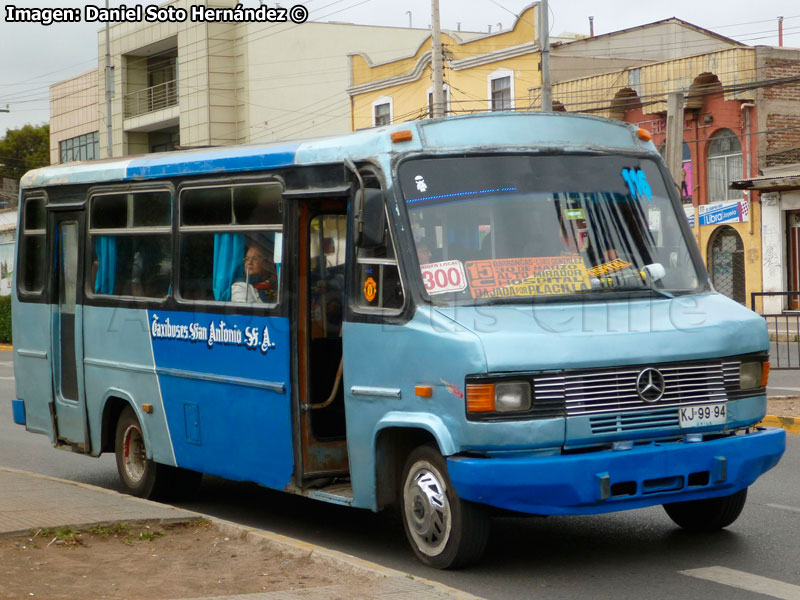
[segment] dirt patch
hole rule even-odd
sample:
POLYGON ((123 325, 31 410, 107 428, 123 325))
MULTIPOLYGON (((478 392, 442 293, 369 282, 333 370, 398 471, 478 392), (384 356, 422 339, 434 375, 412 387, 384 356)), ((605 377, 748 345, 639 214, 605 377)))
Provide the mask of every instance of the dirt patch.
POLYGON ((181 525, 120 525, 92 528, 88 531, 75 532, 67 528, 34 532, 29 536, 0 538, 0 599, 43 598, 58 600, 75 600, 86 599, 165 600, 330 587, 329 598, 366 598, 375 578, 367 572, 357 571, 344 572, 330 563, 298 550, 283 550, 265 540, 259 541, 252 536, 228 534, 205 520, 181 525))
POLYGON ((768 403, 767 414, 782 417, 800 417, 800 396, 773 396, 768 398, 768 403))

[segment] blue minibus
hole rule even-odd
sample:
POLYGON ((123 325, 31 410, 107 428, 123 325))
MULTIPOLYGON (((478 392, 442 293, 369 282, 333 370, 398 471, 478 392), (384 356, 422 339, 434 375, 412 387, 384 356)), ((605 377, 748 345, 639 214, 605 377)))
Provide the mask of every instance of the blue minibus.
POLYGON ((251 146, 208 148, 53 166, 30 172, 22 179, 13 316, 16 397, 13 402, 14 421, 49 438, 55 447, 92 456, 115 452, 120 479, 131 494, 158 500, 195 491, 204 473, 372 511, 398 505, 410 545, 423 564, 439 568, 461 567, 479 560, 485 548, 490 517, 506 515, 586 515, 662 504, 675 524, 691 530, 720 529, 739 517, 750 484, 779 461, 785 447, 785 431, 758 426, 766 411, 769 337, 763 319, 713 290, 674 185, 647 132, 631 125, 583 115, 507 112, 411 122, 321 139, 251 146))

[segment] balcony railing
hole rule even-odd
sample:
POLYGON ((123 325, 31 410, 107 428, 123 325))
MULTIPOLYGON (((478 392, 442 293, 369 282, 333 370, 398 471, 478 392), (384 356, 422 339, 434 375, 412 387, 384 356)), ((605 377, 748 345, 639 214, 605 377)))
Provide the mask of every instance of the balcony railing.
POLYGON ((143 114, 163 109, 178 104, 178 95, 177 80, 173 80, 158 85, 126 94, 125 99, 125 118, 134 117, 143 114))

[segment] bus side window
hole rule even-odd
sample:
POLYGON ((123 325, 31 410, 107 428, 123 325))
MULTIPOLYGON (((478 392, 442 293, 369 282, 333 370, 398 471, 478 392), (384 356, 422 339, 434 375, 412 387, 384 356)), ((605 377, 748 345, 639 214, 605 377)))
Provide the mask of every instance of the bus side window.
POLYGON ((44 197, 30 197, 24 199, 23 204, 21 235, 19 255, 19 267, 17 271, 17 280, 20 291, 31 294, 37 294, 43 292, 46 272, 46 255, 47 251, 46 226, 46 201, 44 197))
POLYGON ((279 302, 283 244, 281 200, 282 186, 276 182, 253 183, 184 188, 180 194, 180 271, 179 292, 182 299, 211 302, 243 302, 253 304, 275 304, 279 302))
POLYGON ((89 231, 92 259, 88 283, 89 292, 96 295, 130 296, 149 298, 164 298, 169 294, 171 286, 171 192, 164 190, 145 190, 129 192, 97 194, 90 199, 90 218, 89 231))
POLYGON ((397 313, 402 309, 404 302, 404 293, 398 267, 393 239, 389 230, 387 217, 382 244, 368 248, 356 247, 356 270, 354 280, 355 289, 353 295, 357 307, 365 309, 380 309, 387 312, 397 313))

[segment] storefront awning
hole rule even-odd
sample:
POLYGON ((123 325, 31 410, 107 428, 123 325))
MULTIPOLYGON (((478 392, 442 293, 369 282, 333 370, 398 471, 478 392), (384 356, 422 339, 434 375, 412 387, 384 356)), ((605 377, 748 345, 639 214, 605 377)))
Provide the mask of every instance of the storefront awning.
POLYGON ((748 190, 755 190, 765 192, 775 191, 796 190, 800 189, 800 171, 771 175, 760 176, 748 179, 731 181, 729 185, 729 189, 748 190))

